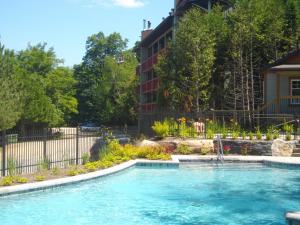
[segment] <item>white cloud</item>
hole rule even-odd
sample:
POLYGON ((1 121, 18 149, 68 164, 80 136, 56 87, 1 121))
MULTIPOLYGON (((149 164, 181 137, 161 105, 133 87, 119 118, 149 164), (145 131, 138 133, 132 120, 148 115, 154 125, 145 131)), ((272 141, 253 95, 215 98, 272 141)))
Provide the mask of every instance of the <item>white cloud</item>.
POLYGON ((112 0, 112 1, 114 5, 128 8, 132 8, 141 7, 145 5, 145 2, 144 2, 140 0, 112 0))
POLYGON ((134 8, 143 7, 146 3, 146 1, 144 0, 66 0, 73 3, 79 3, 86 7, 93 7, 99 5, 107 7, 116 6, 126 8, 134 8))

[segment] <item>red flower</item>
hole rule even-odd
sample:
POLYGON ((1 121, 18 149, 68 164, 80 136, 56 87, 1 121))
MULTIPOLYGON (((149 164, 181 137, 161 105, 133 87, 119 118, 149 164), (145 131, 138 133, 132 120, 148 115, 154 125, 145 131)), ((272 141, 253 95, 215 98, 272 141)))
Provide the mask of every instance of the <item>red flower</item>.
POLYGON ((224 151, 227 152, 229 152, 231 149, 231 147, 227 145, 224 146, 224 151))

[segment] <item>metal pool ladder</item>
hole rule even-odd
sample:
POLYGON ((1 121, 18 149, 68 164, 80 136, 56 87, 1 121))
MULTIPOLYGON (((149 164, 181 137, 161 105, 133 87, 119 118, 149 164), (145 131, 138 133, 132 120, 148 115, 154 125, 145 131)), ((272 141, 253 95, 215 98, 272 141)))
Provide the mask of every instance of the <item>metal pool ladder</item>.
POLYGON ((218 142, 217 146, 218 144, 217 149, 217 161, 220 161, 223 165, 224 161, 224 151, 222 141, 220 135, 217 135, 217 144, 218 142))

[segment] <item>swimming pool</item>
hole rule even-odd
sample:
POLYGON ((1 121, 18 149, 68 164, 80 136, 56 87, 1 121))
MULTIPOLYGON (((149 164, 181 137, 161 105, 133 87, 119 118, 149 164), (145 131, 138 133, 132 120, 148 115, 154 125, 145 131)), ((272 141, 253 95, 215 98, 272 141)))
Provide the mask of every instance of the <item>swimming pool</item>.
POLYGON ((8 196, 0 198, 0 212, 1 224, 10 225, 30 225, 34 224, 43 225, 87 225, 104 224, 113 225, 126 224, 130 225, 143 224, 147 225, 176 224, 188 225, 207 224, 285 224, 284 215, 286 211, 300 210, 300 170, 267 167, 261 164, 235 164, 225 163, 223 167, 210 164, 181 164, 179 168, 166 168, 134 167, 113 175, 78 184, 23 194, 8 196))

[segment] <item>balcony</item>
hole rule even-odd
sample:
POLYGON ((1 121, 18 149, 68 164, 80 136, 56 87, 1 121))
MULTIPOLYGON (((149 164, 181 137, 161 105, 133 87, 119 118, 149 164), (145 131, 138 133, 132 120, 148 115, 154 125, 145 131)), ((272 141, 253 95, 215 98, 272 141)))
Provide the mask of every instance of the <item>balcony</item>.
POLYGON ((157 53, 153 55, 143 62, 141 66, 142 67, 141 72, 144 73, 152 69, 153 68, 153 64, 154 65, 157 63, 158 55, 164 53, 166 51, 165 48, 161 50, 157 53))
POLYGON ((156 91, 158 89, 159 85, 159 80, 160 79, 156 78, 155 79, 148 81, 140 85, 142 86, 141 89, 141 93, 145 93, 153 91, 156 91))
POLYGON ((145 104, 141 104, 140 110, 141 110, 140 112, 144 113, 151 112, 155 111, 157 107, 157 104, 155 103, 147 103, 145 104))

